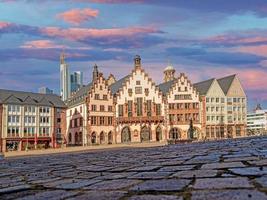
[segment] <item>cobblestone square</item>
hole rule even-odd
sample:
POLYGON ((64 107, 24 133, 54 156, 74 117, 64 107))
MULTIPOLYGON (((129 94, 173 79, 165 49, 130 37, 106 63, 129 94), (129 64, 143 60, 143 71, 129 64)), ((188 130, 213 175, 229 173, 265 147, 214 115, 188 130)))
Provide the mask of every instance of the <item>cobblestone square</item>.
POLYGON ((267 136, 250 138, 216 141, 143 148, 122 148, 68 153, 48 155, 8 158, 0 161, 0 199, 51 199, 55 200, 60 199, 160 199, 183 199, 187 200, 194 199, 238 199, 242 200, 251 199, 263 200, 267 198, 267 136))

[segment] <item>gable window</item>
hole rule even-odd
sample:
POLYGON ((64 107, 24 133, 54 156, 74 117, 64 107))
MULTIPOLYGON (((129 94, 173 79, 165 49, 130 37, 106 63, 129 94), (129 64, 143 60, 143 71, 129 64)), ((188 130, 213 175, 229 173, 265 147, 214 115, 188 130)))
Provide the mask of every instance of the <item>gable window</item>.
POLYGON ((93 111, 97 111, 97 106, 95 105, 91 105, 91 110, 93 111))
POLYGON ((123 117, 123 105, 119 105, 118 107, 119 117, 123 117))
POLYGON ((147 116, 149 116, 149 118, 152 114, 152 110, 151 109, 152 105, 152 101, 151 100, 147 100, 147 116))
POLYGON ((138 94, 142 94, 142 87, 135 87, 135 93, 138 94))
POLYGON ((104 105, 100 105, 100 111, 105 111, 105 106, 104 105))
POLYGON ((159 116, 161 115, 161 104, 156 104, 156 115, 159 116))
POLYGON ((142 110, 143 106, 142 108, 143 100, 142 98, 137 98, 137 116, 142 116, 142 110))
POLYGON ((128 117, 132 117, 132 105, 133 105, 132 101, 128 101, 128 117))
POLYGON ((99 100, 100 99, 99 94, 95 94, 95 100, 99 100))

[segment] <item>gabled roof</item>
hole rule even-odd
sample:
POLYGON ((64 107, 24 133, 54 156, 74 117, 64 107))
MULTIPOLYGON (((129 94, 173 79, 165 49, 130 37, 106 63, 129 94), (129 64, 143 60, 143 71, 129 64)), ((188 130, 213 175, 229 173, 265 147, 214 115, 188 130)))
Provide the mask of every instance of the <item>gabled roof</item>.
POLYGON ((232 84, 232 83, 236 76, 236 74, 232 75, 218 79, 217 80, 219 84, 225 95, 227 95, 228 92, 232 84))
POLYGON ((122 89, 123 83, 132 75, 128 75, 126 76, 112 84, 111 84, 109 88, 110 88, 112 95, 116 94, 120 89, 121 87, 122 89))
POLYGON ((169 92, 170 89, 174 83, 177 79, 174 79, 172 80, 158 85, 159 89, 162 93, 164 95, 169 92))
POLYGON ((29 105, 36 105, 49 106, 54 105, 55 107, 62 108, 66 107, 66 106, 59 96, 54 94, 43 94, 27 92, 19 91, 8 90, 0 89, 0 103, 9 104, 29 105))
POLYGON ((93 82, 90 83, 80 88, 71 98, 67 100, 67 104, 68 106, 72 106, 80 103, 85 100, 86 97, 89 91, 93 85, 93 82))
POLYGON ((211 86, 215 79, 213 79, 215 78, 204 81, 193 84, 193 85, 199 93, 201 95, 206 95, 208 92, 211 86))

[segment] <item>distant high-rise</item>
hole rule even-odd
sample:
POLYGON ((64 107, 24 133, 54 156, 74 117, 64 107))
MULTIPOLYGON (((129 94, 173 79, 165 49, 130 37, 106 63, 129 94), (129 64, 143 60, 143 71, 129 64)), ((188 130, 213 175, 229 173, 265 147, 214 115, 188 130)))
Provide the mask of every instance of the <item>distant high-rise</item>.
POLYGON ((79 71, 78 71, 74 72, 74 73, 70 75, 71 93, 75 92, 80 88, 83 86, 83 72, 79 71))
POLYGON ((65 56, 63 52, 60 57, 60 94, 63 101, 67 100, 70 96, 70 89, 71 91, 70 83, 70 79, 68 66, 65 62, 65 56))
POLYGON ((38 93, 43 94, 53 94, 53 90, 50 89, 46 87, 42 87, 38 89, 38 93))

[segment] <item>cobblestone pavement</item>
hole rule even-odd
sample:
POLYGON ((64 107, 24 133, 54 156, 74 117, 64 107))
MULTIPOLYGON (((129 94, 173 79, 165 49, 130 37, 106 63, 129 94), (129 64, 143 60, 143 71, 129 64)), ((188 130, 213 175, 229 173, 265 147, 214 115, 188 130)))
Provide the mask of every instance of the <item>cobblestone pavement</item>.
POLYGON ((0 162, 0 199, 44 199, 48 200, 63 199, 125 199, 136 200, 149 199, 153 200, 164 199, 188 199, 196 200, 200 199, 223 200, 231 199, 240 200, 254 199, 258 200, 267 199, 267 137, 259 137, 234 140, 229 140, 201 143, 184 144, 147 148, 134 148, 89 152, 39 156, 35 157, 10 158, 0 162))

